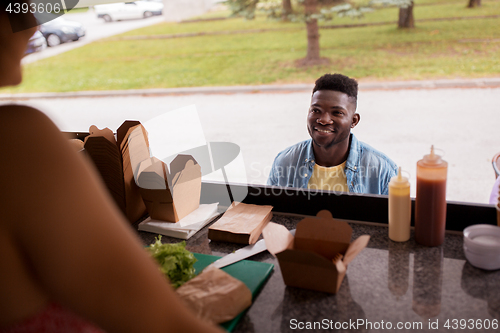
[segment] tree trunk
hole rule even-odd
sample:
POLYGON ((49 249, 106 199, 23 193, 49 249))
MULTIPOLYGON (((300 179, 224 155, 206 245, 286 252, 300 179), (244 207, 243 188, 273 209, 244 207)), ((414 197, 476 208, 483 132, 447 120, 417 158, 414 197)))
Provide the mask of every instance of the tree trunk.
POLYGON ((480 7, 481 5, 481 0, 469 0, 467 7, 467 8, 471 8, 480 7))
POLYGON ((414 5, 412 1, 411 5, 406 8, 401 8, 399 9, 399 13, 398 28, 414 28, 415 26, 414 22, 413 9, 414 5))
POLYGON ((292 14, 293 12, 292 3, 291 5, 291 0, 282 0, 282 4, 283 8, 282 17, 283 21, 288 21, 288 15, 292 14))
MULTIPOLYGON (((320 59, 319 31, 318 26, 317 19, 310 19, 310 18, 306 21, 307 35, 307 50, 306 61, 319 61, 320 59)), ((305 0, 305 11, 306 15, 311 15, 317 13, 317 0, 305 0)))
MULTIPOLYGON (((320 50, 319 39, 320 37, 317 19, 312 19, 309 17, 306 22, 307 38, 307 54, 305 58, 299 59, 296 63, 297 66, 302 67, 307 66, 326 65, 330 64, 330 60, 327 58, 320 58, 320 50)), ((317 13, 317 8, 318 0, 304 0, 305 14, 308 16, 317 13)))

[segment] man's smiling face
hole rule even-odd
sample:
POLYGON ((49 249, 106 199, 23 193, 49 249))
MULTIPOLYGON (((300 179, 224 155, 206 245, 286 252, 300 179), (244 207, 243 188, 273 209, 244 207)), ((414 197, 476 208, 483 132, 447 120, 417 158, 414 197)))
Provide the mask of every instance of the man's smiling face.
POLYGON ((308 131, 314 143, 318 146, 324 148, 328 148, 349 139, 350 133, 350 129, 355 127, 359 121, 359 114, 355 113, 356 109, 355 100, 344 93, 338 91, 328 90, 318 90, 312 95, 311 104, 308 115, 308 131))

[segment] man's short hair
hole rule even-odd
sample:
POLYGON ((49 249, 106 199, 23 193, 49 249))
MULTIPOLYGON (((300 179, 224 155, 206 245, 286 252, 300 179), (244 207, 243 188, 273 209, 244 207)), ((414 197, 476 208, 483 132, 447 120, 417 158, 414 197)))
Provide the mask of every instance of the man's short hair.
POLYGON ((312 93, 313 95, 316 91, 325 90, 329 90, 338 91, 344 93, 350 97, 357 101, 358 88, 358 84, 356 80, 348 77, 344 75, 335 73, 337 74, 326 74, 317 79, 312 93))

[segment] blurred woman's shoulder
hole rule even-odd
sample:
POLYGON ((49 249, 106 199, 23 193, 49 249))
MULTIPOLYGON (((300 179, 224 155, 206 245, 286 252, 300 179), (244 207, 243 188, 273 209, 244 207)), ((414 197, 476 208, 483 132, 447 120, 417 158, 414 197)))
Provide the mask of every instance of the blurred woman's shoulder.
POLYGON ((43 140, 44 137, 59 132, 55 124, 51 121, 49 117, 39 110, 30 106, 19 104, 5 104, 0 106, 0 133, 2 133, 2 140, 0 140, 0 145, 9 144, 26 144, 28 139, 31 144, 35 144, 35 140, 43 140))
MULTIPOLYGON (((0 117, 5 120, 15 122, 23 119, 27 117, 39 117, 48 118, 44 113, 37 109, 33 107, 27 105, 19 104, 4 104, 0 106, 0 117)), ((2 125, 8 125, 7 123, 2 125)))

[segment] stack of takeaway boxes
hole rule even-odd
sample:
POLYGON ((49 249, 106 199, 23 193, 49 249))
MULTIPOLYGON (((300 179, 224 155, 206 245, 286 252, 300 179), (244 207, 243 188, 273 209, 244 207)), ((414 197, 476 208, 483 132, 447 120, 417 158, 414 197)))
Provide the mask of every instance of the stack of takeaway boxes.
POLYGON ((84 148, 86 153, 94 163, 115 202, 131 223, 135 223, 148 213, 154 219, 172 222, 177 222, 198 208, 201 189, 201 168, 191 155, 178 155, 170 165, 170 171, 165 163, 154 157, 150 157, 148 137, 146 129, 137 121, 126 121, 116 130, 116 141, 114 135, 110 129, 98 130, 94 125, 90 129, 90 135, 85 138, 84 148))

